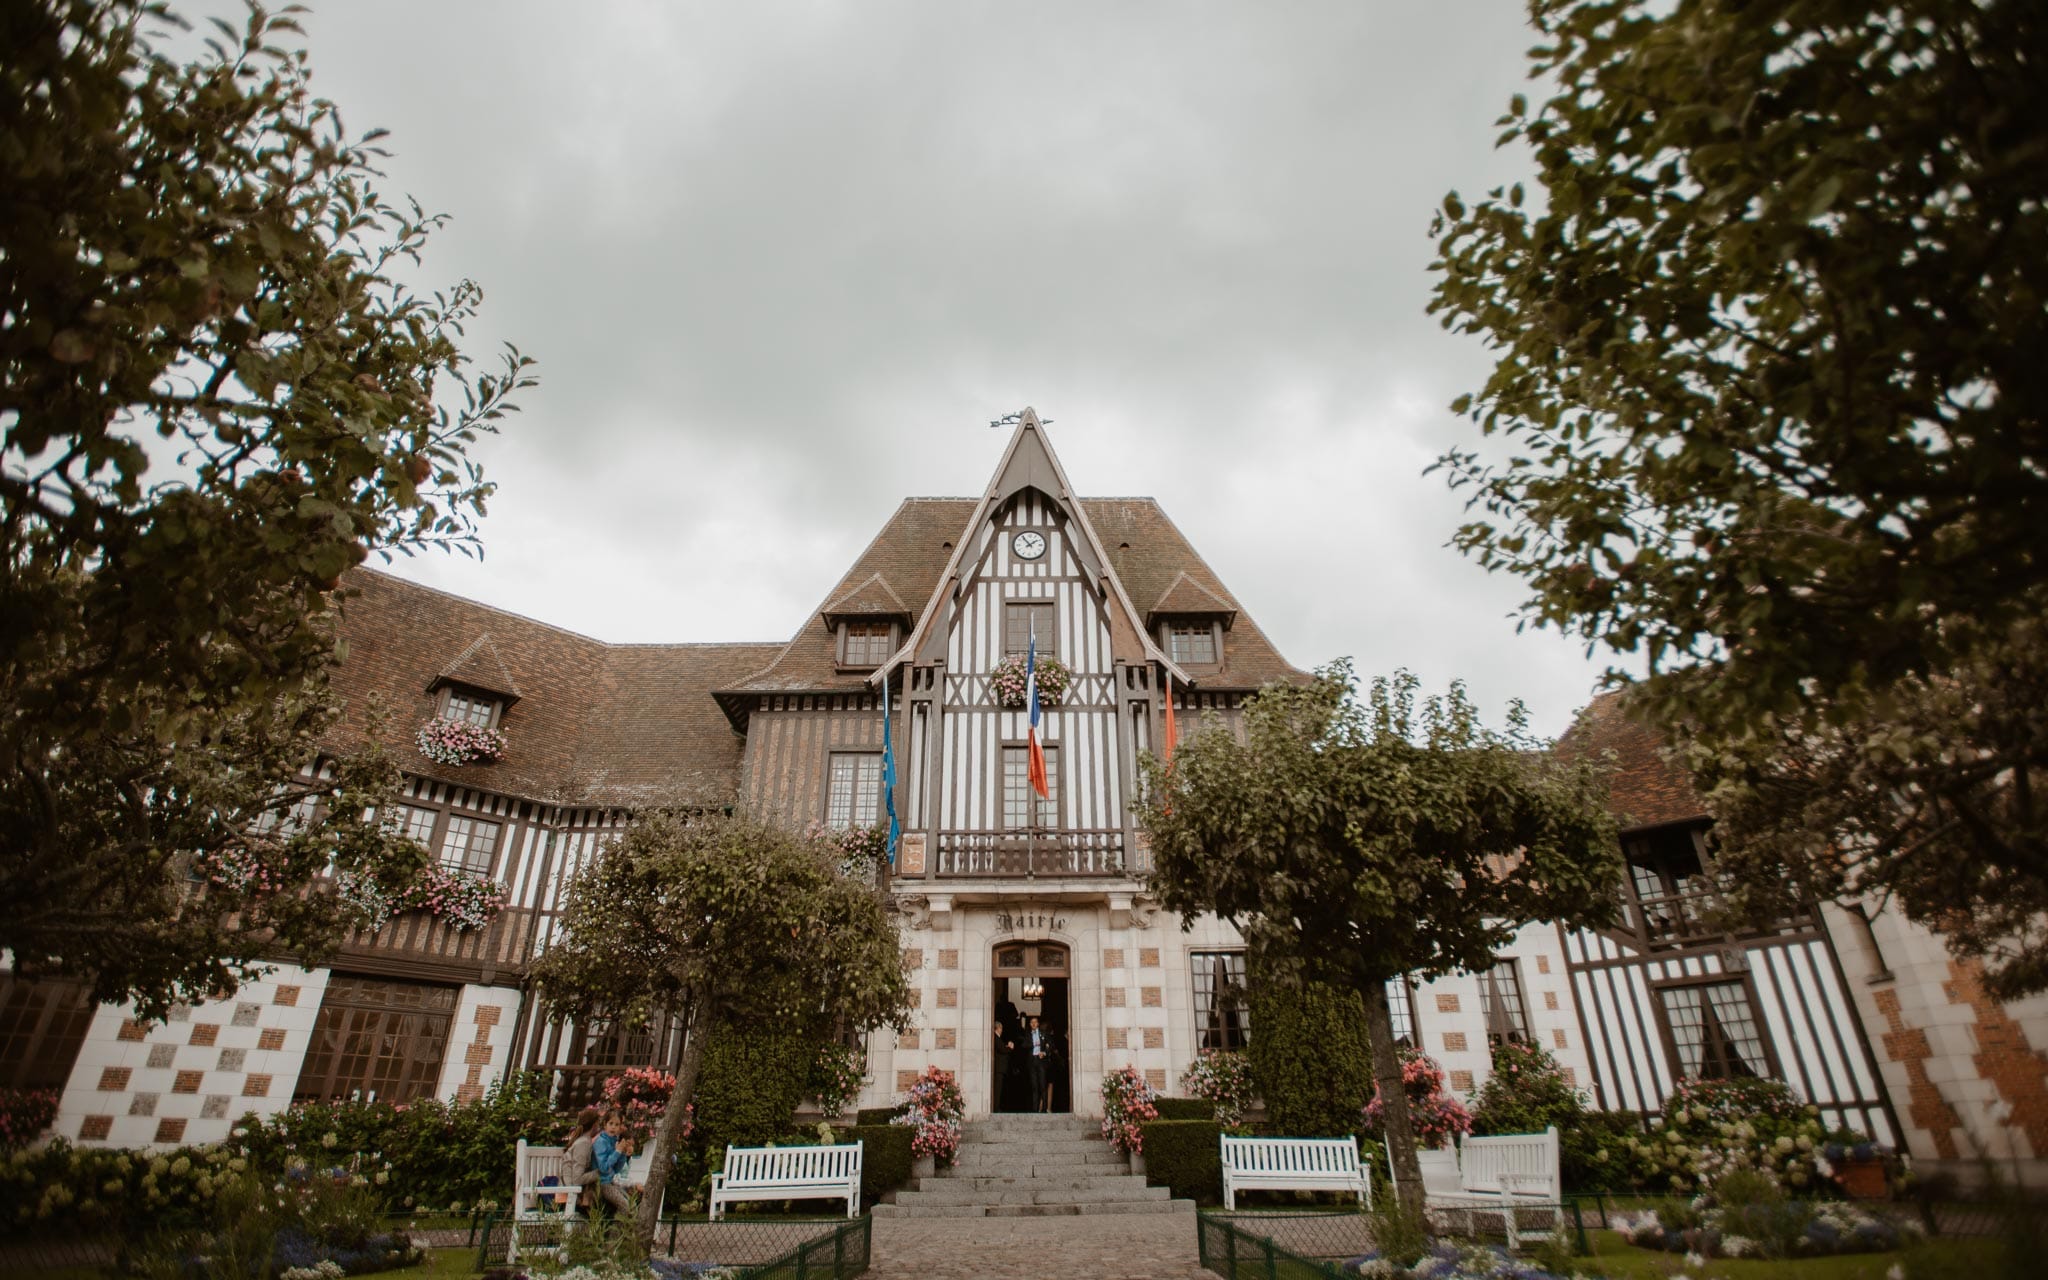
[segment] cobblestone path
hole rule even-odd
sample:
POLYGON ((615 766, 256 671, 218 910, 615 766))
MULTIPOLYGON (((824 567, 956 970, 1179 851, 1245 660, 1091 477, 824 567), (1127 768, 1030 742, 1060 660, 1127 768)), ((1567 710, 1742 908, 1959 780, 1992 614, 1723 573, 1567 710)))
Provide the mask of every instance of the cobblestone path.
POLYGON ((1086 1277, 1095 1280, 1217 1280, 1197 1262, 1196 1218, 1193 1214, 1067 1215, 1030 1218, 879 1218, 874 1220, 870 1280, 1043 1280, 1086 1277))

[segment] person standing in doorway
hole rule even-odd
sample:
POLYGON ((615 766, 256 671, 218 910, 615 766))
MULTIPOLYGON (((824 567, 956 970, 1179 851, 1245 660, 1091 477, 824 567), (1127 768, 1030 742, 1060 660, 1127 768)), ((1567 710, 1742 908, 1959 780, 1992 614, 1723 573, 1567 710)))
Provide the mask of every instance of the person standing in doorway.
POLYGON ((1039 1017, 1033 1016, 1029 1019, 1027 1040, 1029 1089, 1035 1112, 1044 1112, 1048 1110, 1047 1094, 1048 1078, 1048 1056, 1051 1050, 1050 1035, 1042 1029, 1039 1017))
POLYGON ((992 1053, 993 1065, 993 1094, 991 1110, 998 1112, 1007 1110, 1007 1100, 1011 1055, 1015 1047, 1014 1036, 1005 1022, 998 1020, 994 1025, 992 1053))

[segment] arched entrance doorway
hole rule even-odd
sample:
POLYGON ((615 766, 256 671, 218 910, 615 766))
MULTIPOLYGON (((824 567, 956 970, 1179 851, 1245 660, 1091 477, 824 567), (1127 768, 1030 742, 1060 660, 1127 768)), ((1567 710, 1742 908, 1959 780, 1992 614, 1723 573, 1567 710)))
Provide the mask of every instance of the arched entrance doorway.
POLYGON ((1050 941, 1013 941, 995 945, 993 960, 993 1019, 1005 1028, 996 1054, 992 1056, 990 1097, 993 1111, 1070 1111, 1072 1105, 1069 988, 1071 953, 1067 944, 1050 941), (1039 1018, 1045 1088, 1034 1095, 1029 1018, 1039 1018), (1014 1046, 1006 1056, 1000 1050, 1002 1041, 1014 1046))

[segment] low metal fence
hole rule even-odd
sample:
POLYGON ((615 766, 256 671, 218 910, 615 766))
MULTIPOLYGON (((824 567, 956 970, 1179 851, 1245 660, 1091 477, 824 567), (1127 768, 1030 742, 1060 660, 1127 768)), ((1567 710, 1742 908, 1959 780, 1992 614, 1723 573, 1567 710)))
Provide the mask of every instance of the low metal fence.
MULTIPOLYGON (((662 1218, 654 1237, 654 1256, 700 1265, 731 1268, 744 1276, 802 1276, 806 1280, 860 1275, 867 1269, 871 1245, 869 1217, 785 1218, 723 1217, 715 1223, 702 1216, 662 1218)), ((516 1264, 512 1246, 516 1239, 520 1256, 561 1246, 568 1225, 558 1218, 520 1221, 495 1212, 482 1223, 474 1239, 474 1270, 482 1271, 516 1264)))
POLYGON ((1366 1218, 1357 1212, 1298 1213, 1292 1212, 1258 1213, 1205 1211, 1198 1214, 1198 1255, 1201 1266, 1229 1280, 1323 1280, 1347 1276, 1341 1261, 1360 1255, 1371 1246, 1366 1218))
POLYGON ((864 1274, 870 1266, 872 1243, 872 1217, 864 1215, 854 1219, 842 1221, 832 1230, 803 1242, 788 1254, 756 1267, 745 1268, 740 1273, 742 1280, 842 1280, 864 1274))

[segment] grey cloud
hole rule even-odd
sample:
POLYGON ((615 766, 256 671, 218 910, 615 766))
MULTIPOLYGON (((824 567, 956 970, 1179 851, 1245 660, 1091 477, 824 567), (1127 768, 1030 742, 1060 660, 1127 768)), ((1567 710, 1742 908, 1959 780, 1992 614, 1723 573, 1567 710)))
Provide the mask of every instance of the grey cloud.
POLYGON ((981 423, 1028 402, 1055 421, 1050 434, 1084 493, 1155 493, 1291 659, 1306 665, 1351 652, 1367 672, 1408 664, 1436 683, 1463 674, 1491 706, 1520 693, 1553 733, 1586 697, 1598 667, 1557 636, 1514 635, 1515 583, 1491 579, 1443 546, 1462 513, 1422 466, 1465 431, 1443 406, 1484 375, 1485 352, 1442 333, 1426 314, 1429 218, 1445 191, 1511 180, 1517 159, 1492 152, 1495 116, 1523 82, 1521 7, 1502 4, 586 4, 325 0, 308 19, 317 85, 358 125, 392 128, 391 184, 455 218, 429 255, 427 279, 478 278, 489 294, 478 346, 510 336, 542 360, 543 387, 484 459, 504 487, 486 526, 487 562, 415 561, 402 572, 611 639, 776 638, 791 632, 904 493, 977 492, 1003 443, 981 423))

